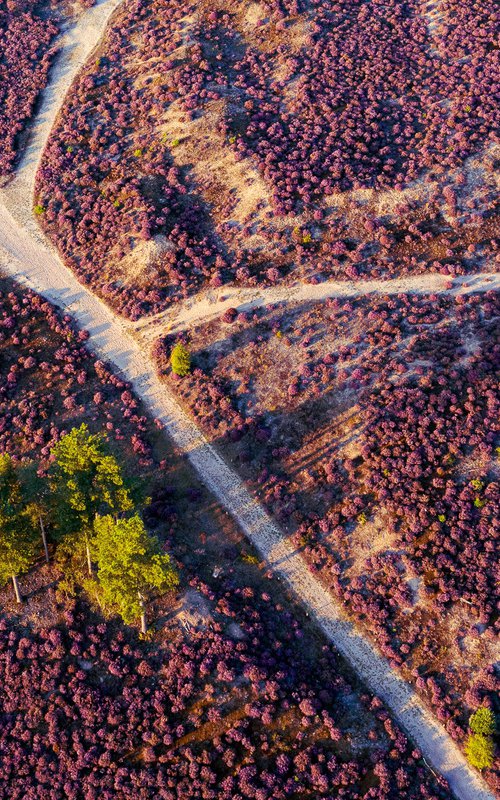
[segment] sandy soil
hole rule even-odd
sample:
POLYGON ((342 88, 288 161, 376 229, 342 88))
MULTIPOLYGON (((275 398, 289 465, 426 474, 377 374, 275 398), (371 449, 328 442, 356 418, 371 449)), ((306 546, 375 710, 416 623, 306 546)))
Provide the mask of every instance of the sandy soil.
POLYGON ((222 314, 229 308, 233 307, 240 311, 245 311, 262 306, 277 303, 292 304, 325 300, 332 297, 345 298, 374 294, 381 296, 406 293, 419 294, 442 293, 455 295, 500 289, 500 274, 486 272, 454 278, 436 273, 405 277, 400 279, 359 281, 328 281, 318 284, 298 283, 290 287, 282 285, 269 288, 249 289, 232 287, 206 291, 184 302, 181 308, 176 307, 161 314, 144 319, 132 324, 135 331, 148 340, 167 332, 179 332, 201 322, 206 322, 222 314))

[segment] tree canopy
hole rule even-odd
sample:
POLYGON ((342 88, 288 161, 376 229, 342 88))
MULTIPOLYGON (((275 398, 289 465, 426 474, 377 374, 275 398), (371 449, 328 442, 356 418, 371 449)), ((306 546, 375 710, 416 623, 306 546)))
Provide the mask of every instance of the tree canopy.
POLYGON ((120 614, 125 622, 129 623, 143 615, 143 596, 152 589, 161 592, 172 590, 178 585, 178 578, 169 556, 160 552, 158 541, 148 533, 141 518, 137 514, 127 519, 115 519, 109 515, 97 517, 95 521, 96 550, 98 565, 98 577, 104 600, 120 614))
POLYGON ((11 578, 17 599, 21 599, 17 576, 30 568, 35 558, 39 527, 48 562, 47 538, 43 518, 56 530, 57 547, 56 556, 65 573, 59 584, 72 592, 79 585, 97 590, 106 605, 119 613, 127 623, 140 618, 145 631, 145 602, 150 591, 165 592, 176 588, 178 577, 168 555, 161 552, 157 538, 150 536, 138 511, 139 487, 126 482, 117 458, 109 451, 104 435, 91 433, 84 423, 63 436, 51 451, 52 461, 46 482, 34 463, 24 468, 22 484, 9 454, 0 455, 0 584, 11 578), (86 558, 90 582, 79 572, 76 564, 86 558), (93 577, 92 560, 98 561, 97 584, 93 577))
POLYGON ((26 572, 33 562, 36 550, 36 533, 32 525, 27 508, 23 501, 20 483, 11 458, 9 454, 0 454, 0 582, 4 582, 10 578, 26 572))
POLYGON ((191 357, 188 349, 182 342, 178 342, 174 347, 171 353, 170 360, 173 373, 179 377, 183 377, 189 373, 191 366, 191 357))
POLYGON ((471 765, 479 770, 486 769, 492 767, 494 760, 494 743, 492 737, 474 733, 469 735, 465 747, 465 751, 467 759, 471 765))
POLYGON ((121 512, 130 510, 134 505, 116 457, 108 452, 105 437, 101 434, 91 434, 84 422, 79 428, 75 428, 63 436, 51 451, 54 461, 50 471, 50 478, 53 490, 57 493, 66 530, 70 521, 77 530, 91 529, 97 513, 121 512))
POLYGON ((126 486, 122 471, 115 456, 108 452, 105 438, 100 434, 91 434, 86 425, 82 424, 79 428, 75 428, 61 438, 51 451, 54 461, 50 470, 50 480, 55 502, 57 527, 66 534, 71 533, 81 534, 86 548, 88 571, 92 573, 92 545, 94 534, 94 522, 97 514, 119 513, 131 510, 134 504, 129 490, 126 486))
POLYGON ((486 707, 479 707, 471 716, 469 722, 469 729, 475 734, 486 736, 492 736, 495 731, 495 716, 492 710, 486 707))

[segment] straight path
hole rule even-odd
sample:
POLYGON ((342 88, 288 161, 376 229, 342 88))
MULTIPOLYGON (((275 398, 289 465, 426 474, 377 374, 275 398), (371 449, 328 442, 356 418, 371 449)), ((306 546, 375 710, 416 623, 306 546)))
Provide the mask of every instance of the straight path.
POLYGON ((282 532, 248 491, 239 477, 225 462, 183 410, 174 396, 156 375, 155 367, 143 345, 129 333, 131 327, 86 288, 81 285, 55 254, 41 241, 35 241, 26 230, 21 228, 5 207, 0 207, 0 266, 18 281, 27 285, 70 313, 78 324, 90 333, 88 344, 99 357, 115 366, 132 385, 136 393, 174 441, 187 455, 203 481, 222 505, 226 508, 274 572, 288 583, 316 620, 327 637, 344 656, 367 686, 385 702, 397 721, 420 749, 429 763, 448 780, 458 800, 493 800, 493 795, 477 773, 469 768, 461 751, 411 688, 363 636, 346 619, 342 608, 311 573, 301 555, 293 549, 282 532))
POLYGON ((494 796, 479 775, 469 768, 461 751, 411 688, 346 618, 342 608, 311 573, 301 555, 292 548, 282 532, 247 490, 239 477, 225 462, 183 410, 174 396, 158 378, 147 349, 132 333, 134 327, 119 317, 75 278, 48 244, 35 223, 31 213, 34 178, 42 151, 72 78, 96 45, 107 21, 121 0, 104 0, 83 15, 73 30, 65 34, 66 44, 51 75, 51 84, 43 95, 40 112, 35 122, 30 144, 21 162, 16 178, 6 190, 0 191, 0 267, 19 282, 28 286, 71 314, 79 326, 89 331, 89 345, 99 357, 115 366, 132 385, 137 394, 175 442, 187 455, 203 481, 222 505, 226 507, 244 532, 277 575, 285 580, 315 618, 327 637, 344 656, 367 686, 385 702, 397 721, 420 749, 429 763, 447 779, 458 800, 494 800, 494 796))

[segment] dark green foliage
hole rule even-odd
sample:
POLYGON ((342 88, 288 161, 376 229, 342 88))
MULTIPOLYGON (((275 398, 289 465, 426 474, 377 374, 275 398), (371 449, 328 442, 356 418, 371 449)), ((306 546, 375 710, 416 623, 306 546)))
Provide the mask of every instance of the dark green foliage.
POLYGON ((0 583, 25 572, 29 569, 35 559, 37 538, 27 507, 22 497, 21 486, 11 458, 8 454, 1 454, 0 459, 0 583))

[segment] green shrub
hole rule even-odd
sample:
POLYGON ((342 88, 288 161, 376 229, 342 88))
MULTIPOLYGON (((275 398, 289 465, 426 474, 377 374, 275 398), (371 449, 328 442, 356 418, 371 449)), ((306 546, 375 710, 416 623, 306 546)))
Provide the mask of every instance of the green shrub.
POLYGON ((45 212, 45 208, 44 206, 40 204, 36 204, 34 207, 34 213, 37 215, 41 215, 45 212))
POLYGON ((172 371, 175 375, 182 377, 189 373, 191 366, 191 358, 188 349, 180 342, 178 342, 173 349, 171 353, 170 360, 172 371))
POLYGON ((250 564, 254 565, 258 565, 260 562, 258 557, 252 554, 244 552, 241 557, 244 562, 250 564))
POLYGON ((465 753, 468 761, 471 765, 479 770, 492 767, 494 760, 494 744, 491 737, 473 733, 468 736, 465 748, 465 753))
POLYGON ((480 707, 472 714, 469 720, 469 729, 475 734, 486 736, 492 736, 495 731, 495 714, 488 708, 484 707, 480 707))

